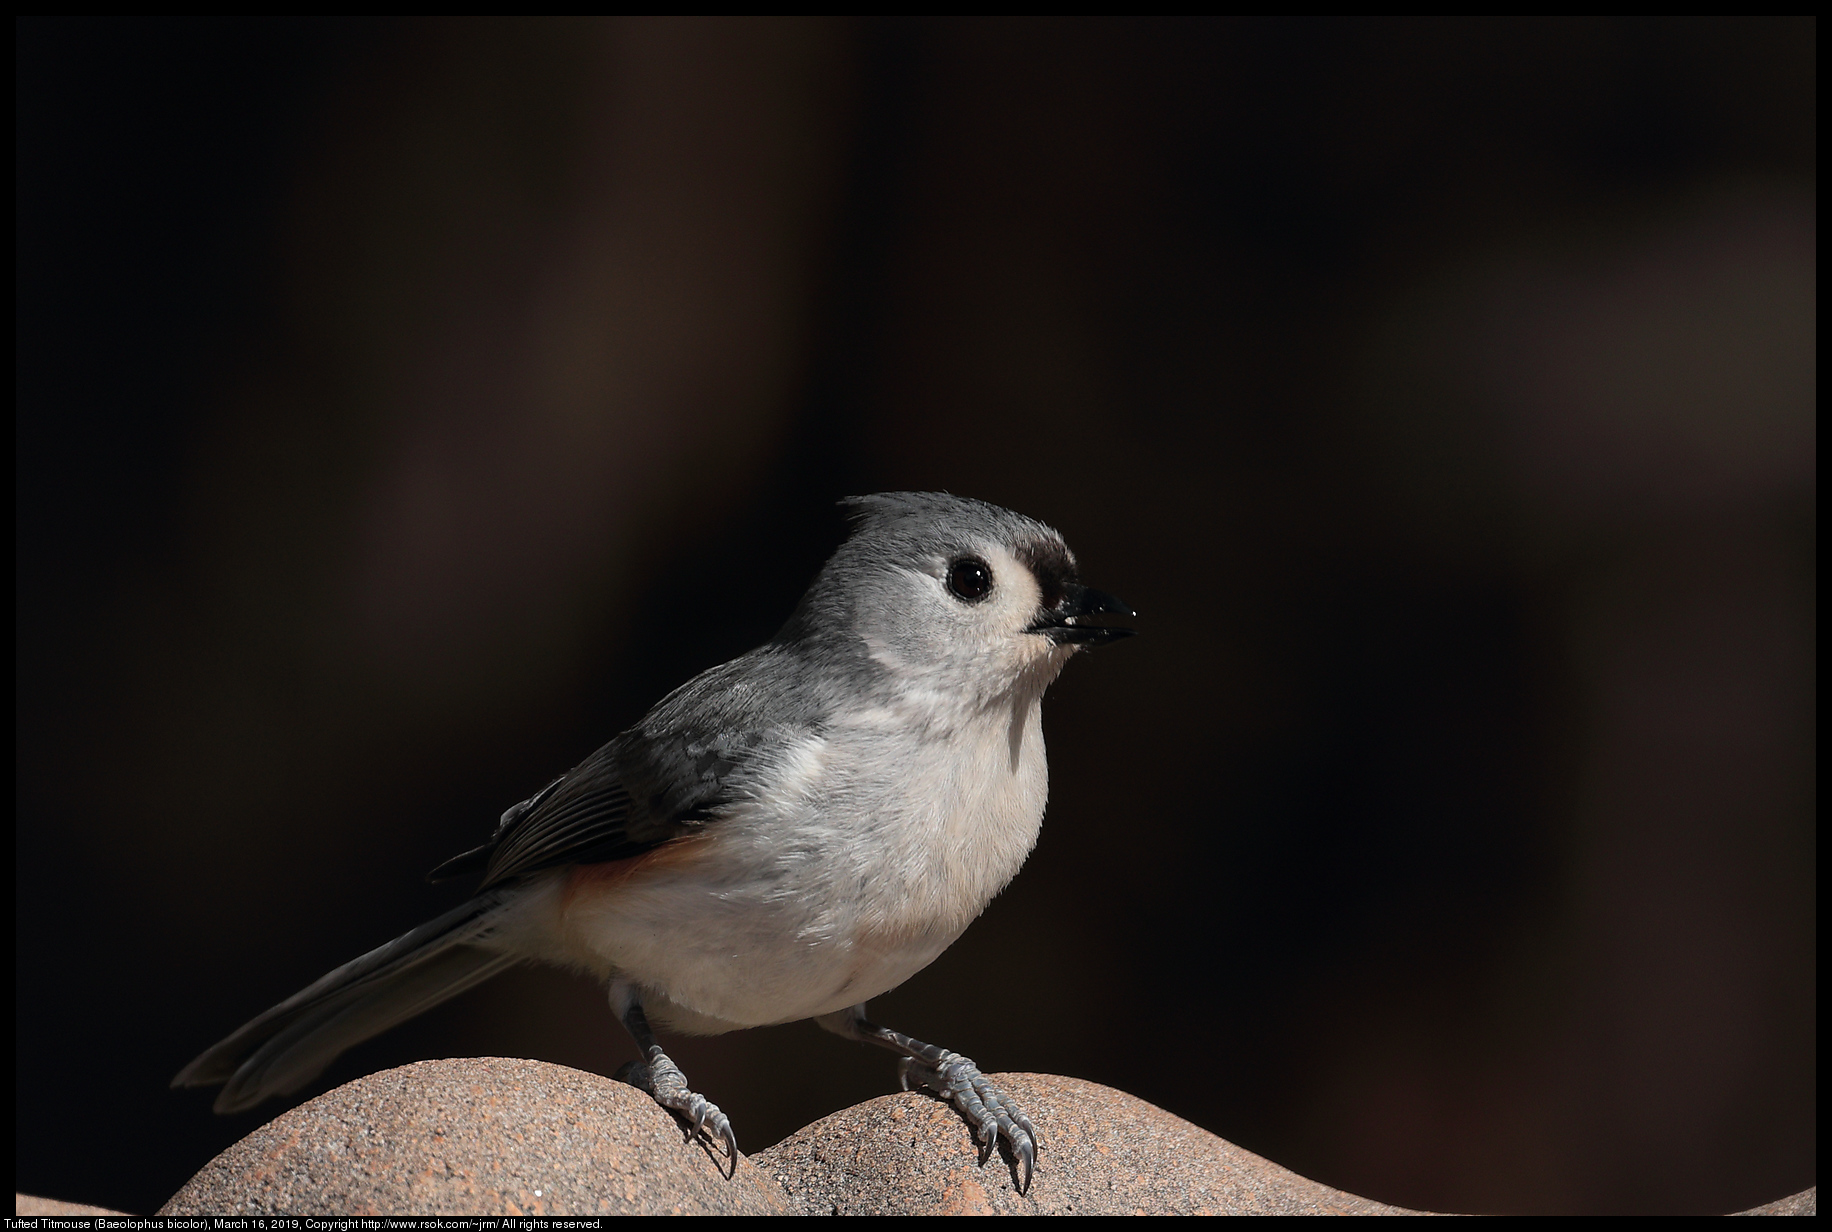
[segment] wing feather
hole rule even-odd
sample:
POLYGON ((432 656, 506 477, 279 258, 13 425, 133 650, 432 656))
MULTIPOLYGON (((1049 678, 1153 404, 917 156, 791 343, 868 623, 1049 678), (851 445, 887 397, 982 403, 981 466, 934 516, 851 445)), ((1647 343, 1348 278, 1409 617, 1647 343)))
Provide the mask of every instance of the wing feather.
POLYGON ((811 714, 795 722, 765 719, 760 698, 774 694, 779 711, 796 700, 792 689, 765 690, 754 686, 768 674, 793 676, 793 664, 767 648, 702 674, 658 704, 640 725, 616 738, 540 792, 505 812, 489 842, 448 861, 431 874, 435 879, 483 869, 483 889, 556 866, 626 859, 718 820, 722 808, 738 799, 782 750, 820 726, 811 714))
POLYGON ((600 773, 593 782, 582 784, 578 790, 558 792, 545 806, 535 810, 498 840, 485 871, 484 887, 561 864, 597 862, 637 855, 671 836, 665 827, 632 825, 631 799, 622 782, 600 773))

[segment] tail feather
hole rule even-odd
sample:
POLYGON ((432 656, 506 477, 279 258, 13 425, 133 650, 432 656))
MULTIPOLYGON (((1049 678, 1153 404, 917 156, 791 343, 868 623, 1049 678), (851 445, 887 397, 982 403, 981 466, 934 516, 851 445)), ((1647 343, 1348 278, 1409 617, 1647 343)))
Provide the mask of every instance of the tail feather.
POLYGON ((227 1113, 245 1110, 272 1095, 294 1091, 318 1076, 344 1050, 486 980, 520 961, 516 958, 471 946, 457 946, 362 990, 353 998, 341 998, 288 1026, 241 1064, 214 1103, 215 1111, 227 1113))
POLYGON ((269 1096, 291 1092, 315 1078, 339 1053, 515 965, 518 959, 475 944, 487 938, 500 898, 487 893, 336 969, 248 1023, 191 1062, 172 1081, 174 1088, 227 1084, 213 1106, 219 1112, 236 1112, 253 1106, 269 1096))

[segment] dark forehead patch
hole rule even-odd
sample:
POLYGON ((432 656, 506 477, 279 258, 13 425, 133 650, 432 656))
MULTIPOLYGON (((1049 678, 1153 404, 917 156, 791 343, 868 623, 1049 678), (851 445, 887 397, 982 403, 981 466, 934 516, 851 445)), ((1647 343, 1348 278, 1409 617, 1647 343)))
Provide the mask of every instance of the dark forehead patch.
POLYGON ((1015 553, 1019 560, 1032 570, 1042 593, 1041 601, 1044 608, 1055 608, 1064 599, 1064 586, 1078 581, 1074 559, 1060 541, 1046 538, 1034 538, 1017 545, 1015 553))

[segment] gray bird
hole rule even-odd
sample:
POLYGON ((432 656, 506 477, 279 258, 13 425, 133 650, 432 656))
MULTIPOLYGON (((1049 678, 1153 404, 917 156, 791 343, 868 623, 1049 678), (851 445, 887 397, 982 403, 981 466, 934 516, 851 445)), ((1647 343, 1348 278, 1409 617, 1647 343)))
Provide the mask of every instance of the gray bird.
POLYGON ((329 973, 206 1051, 175 1077, 173 1086, 225 1085, 213 1107, 228 1114, 305 1085, 346 1049, 530 958, 589 973, 608 984, 611 1005, 643 1054, 627 1076, 737 1161, 736 1141, 728 1117, 695 1091, 656 1041, 649 1022, 696 1035, 814 1018, 824 1029, 898 1053, 902 1078, 945 1096, 967 1117, 985 1152, 1005 1136, 1029 1184, 1040 1137, 1028 1118, 968 1058, 870 1022, 865 1005, 937 959, 1015 875, 1037 840, 1048 788, 1039 700, 1072 654, 1133 632, 1087 622, 1099 614, 1134 615, 1119 599, 1079 584, 1073 555, 1053 528, 990 504, 944 494, 894 493, 848 500, 856 525, 771 642, 692 679, 574 769, 504 813, 490 840, 434 869, 432 879, 482 872, 472 900, 329 973))

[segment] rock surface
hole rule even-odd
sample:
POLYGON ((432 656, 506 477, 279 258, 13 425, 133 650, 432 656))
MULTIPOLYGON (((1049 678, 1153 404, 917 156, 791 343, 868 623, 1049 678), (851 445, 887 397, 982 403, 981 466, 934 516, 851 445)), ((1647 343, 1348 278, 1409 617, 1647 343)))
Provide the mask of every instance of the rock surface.
POLYGON ((1000 1151, 982 1167, 965 1121, 949 1107, 924 1094, 906 1093, 878 1098, 831 1115, 754 1157, 751 1162, 785 1189, 798 1214, 814 1215, 1017 1214, 1104 1215, 1165 1214, 1385 1215, 1417 1213, 1357 1197, 1305 1179, 1135 1097, 1092 1083, 1048 1074, 1000 1074, 993 1080, 1027 1112, 1045 1140, 1030 1193, 1018 1195, 1009 1154, 1000 1151))
POLYGON ((1739 1216, 1816 1216, 1816 1186, 1791 1196, 1747 1210, 1733 1213, 1739 1216))
MULTIPOLYGON (((995 1079, 1028 1113, 1044 1136, 1044 1147, 1029 1194, 1017 1194, 1010 1152, 1001 1150, 983 1165, 962 1116, 938 1100, 917 1092, 886 1096, 834 1113, 747 1160, 727 1180, 722 1158, 687 1140, 678 1122, 633 1087, 589 1073, 535 1061, 483 1058, 424 1062, 361 1078, 281 1115, 214 1158, 158 1212, 165 1215, 240 1215, 885 1214, 1410 1214, 1303 1178, 1130 1095, 1086 1081, 1050 1075, 1004 1074, 995 1079)), ((18 1194, 19 1215, 118 1214, 96 1208, 18 1194)), ((1740 1214, 1813 1215, 1815 1189, 1740 1214)))
POLYGON ((681 1126, 644 1093, 598 1075, 535 1061, 481 1058, 421 1062, 358 1079, 285 1113, 216 1156, 161 1209, 160 1215, 294 1214, 299 1215, 787 1214, 792 1212, 780 1187, 742 1159, 730 1181, 709 1151, 686 1141, 681 1126))
POLYGON ((28 1217, 43 1216, 66 1216, 105 1215, 125 1217, 126 1213, 95 1206, 67 1202, 16 1192, 15 1215, 28 1217))

